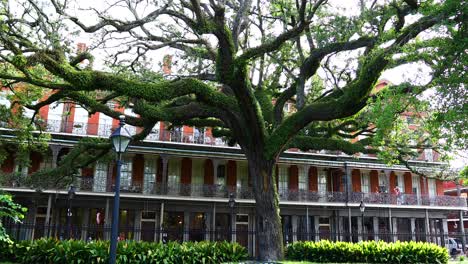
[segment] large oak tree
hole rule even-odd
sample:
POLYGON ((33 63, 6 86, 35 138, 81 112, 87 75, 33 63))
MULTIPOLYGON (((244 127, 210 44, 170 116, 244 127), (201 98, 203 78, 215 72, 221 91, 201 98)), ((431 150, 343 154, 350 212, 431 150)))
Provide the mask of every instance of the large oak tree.
MULTIPOLYGON (((42 107, 51 103, 71 101, 82 106, 91 113, 99 112, 114 118, 122 114, 109 106, 108 102, 115 101, 133 110, 138 116, 126 116, 127 123, 144 129, 134 137, 135 142, 144 138, 159 120, 175 125, 213 126, 214 135, 239 145, 247 157, 256 203, 256 224, 260 260, 277 260, 283 257, 282 233, 274 168, 280 154, 289 148, 338 151, 351 155, 358 153, 376 153, 387 162, 405 162, 416 155, 420 147, 442 150, 455 146, 465 146, 467 117, 465 84, 467 59, 466 4, 456 0, 439 1, 423 0, 361 1, 289 0, 163 0, 159 1, 117 0, 108 3, 56 0, 2 0, 0 10, 0 81, 13 92, 10 98, 14 103, 8 108, 0 107, 0 116, 15 126, 20 152, 25 151, 39 138, 30 132, 42 126, 36 114, 27 120, 18 104, 37 112, 42 107), (372 90, 382 74, 392 69, 415 74, 398 85, 390 85, 377 93, 372 90), (422 111, 420 129, 410 132, 399 115, 406 111, 416 113, 422 111), (164 54, 171 54, 174 63, 172 75, 163 77, 154 70, 164 54), (88 51, 77 52, 71 44, 84 37, 92 44, 88 51), (285 112, 285 104, 292 105, 292 111, 285 112), (422 80, 416 68, 423 69, 422 80)), ((62 184, 67 177, 73 177, 72 170, 88 165, 109 152, 110 143, 92 139, 85 139, 54 170, 37 173, 30 178, 40 182, 62 184)))

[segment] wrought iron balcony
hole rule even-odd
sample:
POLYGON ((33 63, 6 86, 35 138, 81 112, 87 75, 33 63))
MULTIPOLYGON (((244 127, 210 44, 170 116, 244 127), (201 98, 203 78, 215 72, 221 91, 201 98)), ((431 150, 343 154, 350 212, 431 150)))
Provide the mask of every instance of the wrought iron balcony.
MULTIPOLYGON (((452 207, 467 207, 467 202, 464 197, 448 196, 435 196, 408 194, 397 195, 386 193, 369 193, 353 192, 348 194, 344 192, 317 192, 305 190, 280 189, 279 192, 280 201, 299 202, 336 203, 359 203, 362 201, 367 204, 393 205, 404 206, 429 206, 452 207)), ((253 188, 246 186, 235 186, 195 184, 168 183, 166 188, 159 183, 147 183, 133 182, 129 184, 121 186, 121 192, 146 195, 164 195, 170 197, 216 198, 228 198, 230 193, 233 193, 237 199, 254 199, 253 188)), ((78 191, 83 191, 100 193, 105 192, 114 192, 114 187, 112 182, 100 181, 90 178, 81 178, 75 185, 78 191)), ((11 184, 4 184, 0 189, 9 187, 18 188, 28 188, 11 184)), ((56 188, 44 188, 55 190, 56 188)))
MULTIPOLYGON (((205 129, 195 128, 193 132, 186 132, 181 129, 168 130, 164 129, 154 128, 146 138, 145 141, 160 141, 208 145, 223 146, 227 146, 227 144, 222 138, 215 138, 208 134, 207 134, 205 129)), ((102 137, 109 137, 115 127, 111 124, 102 124, 82 122, 71 122, 60 120, 47 120, 42 124, 38 125, 37 129, 43 131, 53 133, 57 133, 77 135, 90 135, 102 137)), ((6 122, 0 122, 0 127, 13 129, 15 128, 6 122)), ((136 134, 139 128, 131 126, 127 126, 132 134, 136 134)))

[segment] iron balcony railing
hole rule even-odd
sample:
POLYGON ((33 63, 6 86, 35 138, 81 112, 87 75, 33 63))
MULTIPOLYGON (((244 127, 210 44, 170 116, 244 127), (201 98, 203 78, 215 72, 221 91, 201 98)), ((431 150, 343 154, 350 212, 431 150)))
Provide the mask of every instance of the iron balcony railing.
MULTIPOLYGON (((171 130, 157 128, 153 128, 149 135, 144 139, 147 141, 157 141, 172 142, 185 143, 209 145, 222 146, 227 146, 227 143, 221 138, 215 138, 205 132, 207 131, 202 128, 194 128, 192 133, 184 131, 180 128, 178 128, 171 130)), ((37 126, 38 130, 54 133, 58 133, 78 135, 91 135, 108 138, 116 127, 112 124, 102 124, 82 122, 73 122, 58 120, 47 120, 37 126)), ((139 128, 132 126, 127 126, 127 128, 131 134, 136 134, 139 130, 139 128)), ((16 128, 7 122, 0 122, 0 127, 14 129, 16 128)))
MULTIPOLYGON (((398 195, 387 193, 368 193, 354 192, 350 193, 342 192, 320 192, 305 190, 280 189, 278 192, 281 201, 304 202, 337 203, 359 203, 362 201, 367 204, 395 205, 406 206, 416 206, 420 205, 429 206, 454 207, 467 207, 467 200, 463 197, 440 195, 436 196, 409 194, 402 194, 398 195)), ((254 199, 254 193, 252 187, 248 186, 230 186, 222 185, 169 183, 165 186, 158 182, 132 182, 121 186, 121 192, 126 193, 136 193, 148 195, 160 195, 184 197, 217 198, 228 198, 229 194, 233 193, 237 199, 254 199)), ((75 185, 79 191, 99 192, 111 192, 115 191, 113 182, 101 181, 91 178, 80 178, 75 185)), ((4 187, 24 188, 16 184, 4 184, 4 187)), ((43 187, 45 189, 58 189, 54 187, 49 188, 43 187)))

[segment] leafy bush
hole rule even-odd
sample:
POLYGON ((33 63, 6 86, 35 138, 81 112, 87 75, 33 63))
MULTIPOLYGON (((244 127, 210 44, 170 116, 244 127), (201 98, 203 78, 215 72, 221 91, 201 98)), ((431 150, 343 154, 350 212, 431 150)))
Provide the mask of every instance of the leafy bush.
POLYGON ((449 255, 446 249, 431 243, 415 242, 400 242, 392 243, 369 241, 356 243, 344 242, 332 242, 325 240, 318 242, 297 242, 290 245, 286 248, 286 258, 290 260, 300 260, 316 262, 349 263, 438 263, 448 263, 449 255))
MULTIPOLYGON (((247 250, 243 247, 236 243, 222 242, 186 242, 182 243, 170 242, 166 244, 143 242, 135 242, 120 242, 118 246, 117 263, 200 263, 210 263, 235 262, 241 261, 247 258, 247 250)), ((23 241, 16 243, 6 243, 0 244, 0 261, 13 261, 19 263, 66 263, 70 264, 105 263, 109 262, 109 241, 96 241, 88 243, 83 241, 77 240, 62 241, 51 239, 41 239, 32 241, 23 241)))

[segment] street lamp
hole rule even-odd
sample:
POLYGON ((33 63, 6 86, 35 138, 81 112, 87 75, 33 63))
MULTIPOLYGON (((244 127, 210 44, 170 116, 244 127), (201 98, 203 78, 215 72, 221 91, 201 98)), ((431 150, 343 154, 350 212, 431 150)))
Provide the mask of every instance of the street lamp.
POLYGON ((124 127, 125 123, 125 118, 122 114, 119 118, 120 120, 119 127, 111 134, 110 138, 112 142, 115 153, 116 151, 117 157, 116 164, 117 168, 117 172, 115 184, 115 192, 113 209, 112 220, 111 232, 110 253, 110 259, 109 264, 116 264, 116 257, 117 245, 118 241, 117 237, 119 221, 120 189, 120 181, 121 167, 122 163, 121 160, 121 156, 126 150, 131 140, 131 136, 127 129, 124 127))
POLYGON ((359 208, 361 213, 361 226, 362 238, 364 241, 364 217, 365 205, 363 201, 361 200, 359 208))
POLYGON ((230 209, 231 218, 230 229, 230 239, 232 242, 233 230, 234 218, 234 212, 235 202, 236 204, 234 197, 234 193, 230 193, 229 198, 228 205, 230 209))
POLYGON ((67 202, 68 200, 67 217, 67 239, 70 239, 71 237, 71 226, 72 208, 72 201, 76 193, 75 191, 75 187, 72 185, 70 185, 68 192, 68 197, 67 202))

